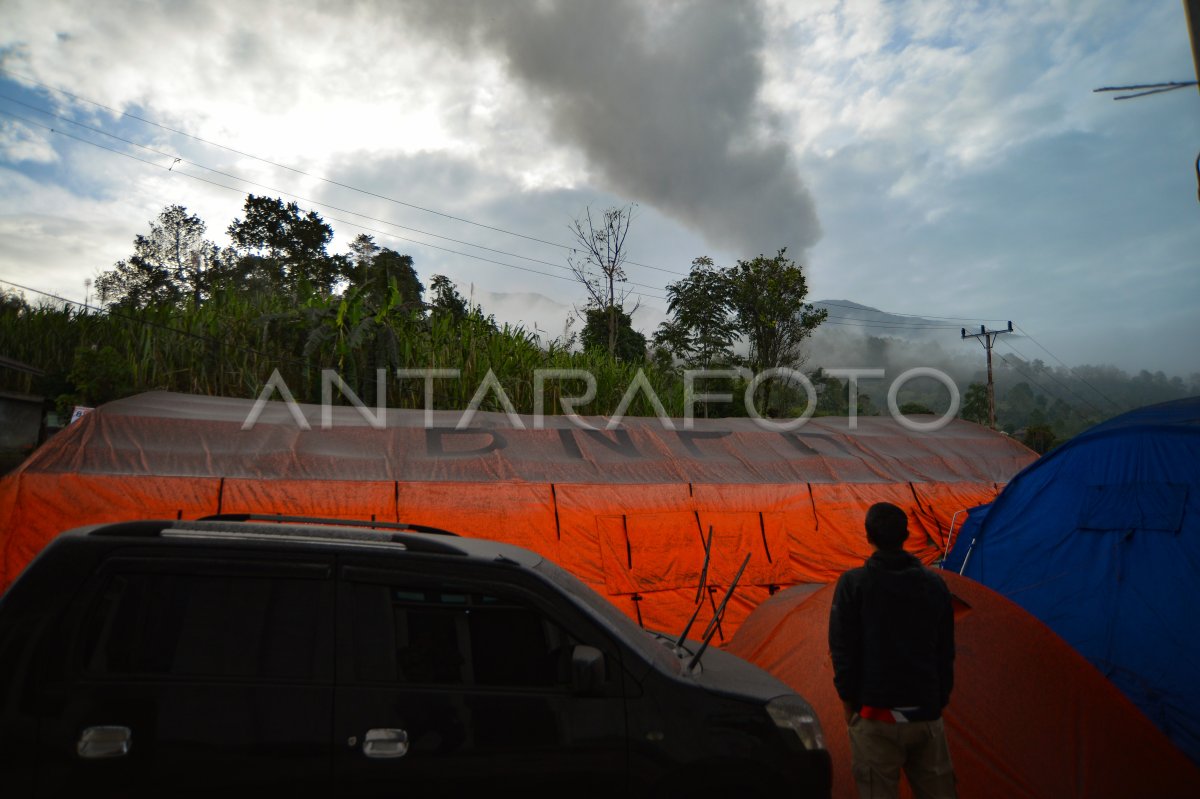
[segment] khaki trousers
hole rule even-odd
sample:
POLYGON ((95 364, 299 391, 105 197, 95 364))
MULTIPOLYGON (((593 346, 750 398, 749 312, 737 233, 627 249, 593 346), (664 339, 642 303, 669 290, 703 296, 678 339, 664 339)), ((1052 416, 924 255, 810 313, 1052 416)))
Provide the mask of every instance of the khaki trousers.
POLYGON ((956 797, 955 778, 942 720, 900 723, 888 723, 865 719, 854 714, 849 725, 853 773, 861 799, 893 799, 898 796, 900 771, 904 771, 916 799, 952 799, 956 797))

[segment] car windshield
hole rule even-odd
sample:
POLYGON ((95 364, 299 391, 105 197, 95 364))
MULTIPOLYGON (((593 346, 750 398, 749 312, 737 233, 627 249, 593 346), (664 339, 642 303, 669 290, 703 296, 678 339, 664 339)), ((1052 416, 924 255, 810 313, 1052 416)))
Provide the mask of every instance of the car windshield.
POLYGON ((532 568, 589 609, 593 618, 605 625, 611 633, 619 637, 657 668, 669 674, 678 675, 682 669, 679 658, 674 654, 670 640, 665 636, 643 629, 610 602, 576 577, 552 562, 543 558, 532 568))

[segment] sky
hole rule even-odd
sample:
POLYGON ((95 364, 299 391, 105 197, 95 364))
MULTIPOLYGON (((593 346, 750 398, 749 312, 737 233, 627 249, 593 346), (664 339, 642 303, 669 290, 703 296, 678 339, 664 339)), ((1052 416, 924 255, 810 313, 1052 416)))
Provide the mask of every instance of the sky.
MULTIPOLYGON (((996 347, 1055 365, 1104 364, 1184 375, 1200 372, 1200 217, 1196 161, 1200 143, 1200 97, 1194 87, 1119 102, 1095 88, 1197 79, 1182 4, 1176 0, 852 1, 410 0, 403 2, 87 2, 0 0, 0 281, 84 301, 87 282, 132 252, 132 241, 168 205, 181 204, 207 222, 209 238, 221 245, 248 192, 282 197, 319 212, 336 230, 331 251, 344 252, 360 232, 412 257, 423 281, 444 273, 501 321, 518 321, 549 339, 561 334, 564 315, 587 299, 568 271, 572 219, 613 207, 631 207, 627 302, 647 334, 665 316, 665 287, 704 254, 722 266, 783 249, 807 270, 810 300, 845 301, 943 322, 946 349, 975 347, 955 326, 1018 327, 996 347)), ((847 332, 873 332, 853 308, 833 306, 829 323, 847 332)))

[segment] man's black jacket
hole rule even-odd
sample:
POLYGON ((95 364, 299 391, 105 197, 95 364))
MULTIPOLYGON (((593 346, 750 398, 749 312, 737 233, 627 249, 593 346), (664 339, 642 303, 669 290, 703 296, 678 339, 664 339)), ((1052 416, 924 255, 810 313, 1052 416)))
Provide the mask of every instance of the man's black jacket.
POLYGON ((949 700, 953 684, 954 626, 951 598, 943 580, 906 551, 877 551, 864 566, 844 573, 836 584, 829 627, 829 643, 833 662, 835 686, 840 697, 857 707, 904 709, 904 716, 912 721, 937 719, 949 700))

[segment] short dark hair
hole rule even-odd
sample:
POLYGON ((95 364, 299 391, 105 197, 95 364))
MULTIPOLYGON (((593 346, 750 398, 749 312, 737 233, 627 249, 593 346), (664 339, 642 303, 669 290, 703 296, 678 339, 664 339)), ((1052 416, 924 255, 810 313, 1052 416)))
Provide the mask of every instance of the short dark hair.
POLYGON ((873 504, 867 511, 865 522, 868 541, 881 550, 899 550, 908 536, 908 519, 904 511, 896 505, 885 502, 873 504))

